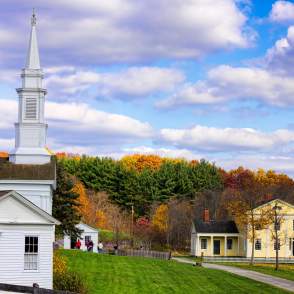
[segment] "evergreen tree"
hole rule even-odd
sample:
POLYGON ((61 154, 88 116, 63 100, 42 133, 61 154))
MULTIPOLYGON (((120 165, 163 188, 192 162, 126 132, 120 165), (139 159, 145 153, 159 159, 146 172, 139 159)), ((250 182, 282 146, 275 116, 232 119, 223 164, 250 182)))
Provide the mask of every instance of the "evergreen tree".
POLYGON ((74 185, 73 179, 71 177, 64 169, 62 165, 58 163, 57 166, 57 187, 54 193, 53 198, 53 216, 62 223, 56 227, 56 235, 63 235, 65 234, 74 237, 79 237, 81 232, 75 227, 80 221, 81 217, 78 211, 79 204, 78 200, 79 194, 73 191, 74 185))

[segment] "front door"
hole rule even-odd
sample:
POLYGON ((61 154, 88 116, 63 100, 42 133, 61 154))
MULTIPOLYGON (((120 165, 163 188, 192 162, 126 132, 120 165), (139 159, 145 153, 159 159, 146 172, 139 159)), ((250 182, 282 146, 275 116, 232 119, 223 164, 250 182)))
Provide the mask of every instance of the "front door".
POLYGON ((292 254, 294 257, 294 239, 292 242, 292 254))
POLYGON ((214 255, 220 255, 220 240, 214 240, 213 244, 214 246, 214 251, 213 249, 214 255))

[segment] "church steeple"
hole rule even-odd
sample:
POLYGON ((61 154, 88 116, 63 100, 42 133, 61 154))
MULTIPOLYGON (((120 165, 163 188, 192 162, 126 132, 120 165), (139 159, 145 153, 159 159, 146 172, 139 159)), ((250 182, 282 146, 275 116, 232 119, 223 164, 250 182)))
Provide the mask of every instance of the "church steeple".
POLYGON ((26 65, 21 74, 22 82, 22 87, 17 89, 16 90, 19 96, 18 121, 15 125, 15 148, 10 155, 10 161, 17 164, 42 164, 50 162, 50 155, 46 148, 46 139, 47 125, 44 118, 45 97, 47 90, 42 88, 43 73, 40 64, 36 30, 36 16, 34 11, 31 20, 31 30, 28 53, 27 56, 26 65))
POLYGON ((29 46, 26 63, 26 69, 38 69, 42 68, 40 66, 39 52, 37 39, 36 28, 37 20, 34 9, 33 12, 31 19, 31 32, 30 37, 29 46))

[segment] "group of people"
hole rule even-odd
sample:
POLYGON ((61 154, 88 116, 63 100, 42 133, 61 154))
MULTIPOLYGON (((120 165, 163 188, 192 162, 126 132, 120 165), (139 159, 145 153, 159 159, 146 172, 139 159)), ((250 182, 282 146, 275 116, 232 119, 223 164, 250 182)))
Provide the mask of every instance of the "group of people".
MULTIPOLYGON (((91 239, 85 243, 88 252, 93 252, 94 244, 92 240, 91 239)), ((78 239, 75 244, 75 249, 76 249, 80 250, 81 248, 82 243, 81 243, 80 239, 78 239)), ((102 253, 103 251, 103 244, 104 243, 100 242, 98 244, 98 252, 102 253)))

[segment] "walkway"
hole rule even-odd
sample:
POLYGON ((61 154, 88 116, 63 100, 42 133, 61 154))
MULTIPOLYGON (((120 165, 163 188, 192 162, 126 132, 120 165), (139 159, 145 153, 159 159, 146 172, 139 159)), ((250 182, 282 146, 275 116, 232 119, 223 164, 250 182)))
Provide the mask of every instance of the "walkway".
MULTIPOLYGON (((222 265, 209 263, 203 263, 202 266, 206 268, 226 271, 236 275, 242 276, 247 278, 268 284, 294 293, 294 281, 287 280, 282 278, 276 277, 269 275, 249 270, 247 270, 231 266, 222 265)), ((195 262, 191 260, 183 258, 172 258, 173 260, 184 263, 195 265, 195 262)))

